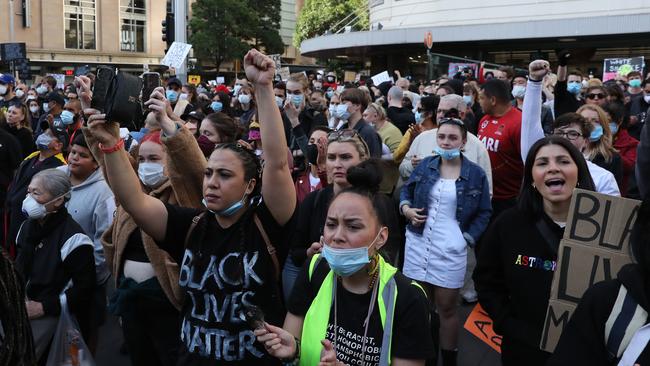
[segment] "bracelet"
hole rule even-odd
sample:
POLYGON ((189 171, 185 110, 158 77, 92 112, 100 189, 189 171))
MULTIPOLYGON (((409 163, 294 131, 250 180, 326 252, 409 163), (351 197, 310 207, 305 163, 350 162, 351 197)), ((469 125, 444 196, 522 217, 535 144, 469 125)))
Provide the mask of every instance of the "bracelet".
POLYGON ((542 82, 543 80, 544 79, 540 80, 536 80, 529 77, 528 80, 528 81, 533 82, 542 82))
POLYGON ((104 144, 99 143, 99 147, 101 151, 105 154, 109 154, 117 151, 123 148, 124 146, 124 139, 121 139, 112 147, 107 148, 102 145, 104 144))

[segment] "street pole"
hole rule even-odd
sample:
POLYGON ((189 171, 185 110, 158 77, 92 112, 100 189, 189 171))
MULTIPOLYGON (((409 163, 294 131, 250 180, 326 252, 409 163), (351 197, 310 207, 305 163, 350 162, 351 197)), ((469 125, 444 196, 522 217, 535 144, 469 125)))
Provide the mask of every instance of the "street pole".
MULTIPOLYGON (((187 0, 174 0, 174 17, 175 21, 174 25, 175 33, 174 37, 177 42, 187 43, 187 31, 186 33, 187 25, 187 0)), ((183 84, 187 83, 187 57, 181 67, 176 70, 176 77, 181 80, 183 84)))
POLYGON ((10 41, 13 43, 15 39, 14 22, 14 0, 9 0, 9 15, 10 41))

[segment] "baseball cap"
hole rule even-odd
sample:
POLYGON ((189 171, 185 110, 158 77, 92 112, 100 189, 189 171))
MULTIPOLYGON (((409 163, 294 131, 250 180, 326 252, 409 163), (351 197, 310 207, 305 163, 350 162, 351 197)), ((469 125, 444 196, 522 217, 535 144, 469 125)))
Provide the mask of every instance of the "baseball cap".
POLYGON ((46 97, 46 101, 48 102, 53 101, 63 107, 65 105, 65 101, 63 97, 57 92, 50 92, 46 97))
POLYGON ((196 120, 197 122, 201 122, 205 117, 205 116, 202 112, 197 110, 198 111, 192 111, 188 113, 185 119, 186 121, 190 119, 196 120))
POLYGON ((0 84, 15 84, 15 80, 14 77, 8 74, 0 74, 0 84))

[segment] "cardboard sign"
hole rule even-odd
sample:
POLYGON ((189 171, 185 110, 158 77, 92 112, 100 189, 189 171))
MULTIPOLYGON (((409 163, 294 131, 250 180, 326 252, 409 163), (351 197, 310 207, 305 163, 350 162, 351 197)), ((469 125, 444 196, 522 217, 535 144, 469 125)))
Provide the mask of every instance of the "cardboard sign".
POLYGON ((627 58, 616 58, 604 59, 603 72, 603 82, 608 80, 615 79, 617 75, 626 76, 629 72, 634 71, 639 71, 643 76, 644 70, 644 55, 639 57, 627 58))
POLYGON ((161 64, 174 68, 180 68, 185 60, 192 46, 188 44, 180 42, 173 42, 171 46, 161 62, 161 64))
POLYGON ((353 71, 345 71, 344 74, 344 82, 354 82, 357 74, 353 71))
POLYGON ((499 353, 501 353, 501 347, 502 337, 494 332, 493 327, 493 323, 488 315, 478 303, 468 317, 464 325, 464 328, 499 353))
POLYGON ((201 76, 199 75, 188 75, 188 83, 193 85, 197 85, 201 83, 201 76))
POLYGON ((391 77, 389 76, 388 71, 384 71, 371 77, 372 80, 374 85, 377 86, 384 82, 388 81, 391 82, 393 81, 391 77))
POLYGON ((558 252, 558 260, 552 283, 549 305, 546 316, 545 325, 540 342, 540 348, 549 352, 553 352, 563 330, 586 290, 594 284, 601 281, 615 278, 620 268, 632 261, 629 248, 629 240, 632 228, 636 219, 640 201, 633 200, 576 189, 573 195, 566 227, 558 252))

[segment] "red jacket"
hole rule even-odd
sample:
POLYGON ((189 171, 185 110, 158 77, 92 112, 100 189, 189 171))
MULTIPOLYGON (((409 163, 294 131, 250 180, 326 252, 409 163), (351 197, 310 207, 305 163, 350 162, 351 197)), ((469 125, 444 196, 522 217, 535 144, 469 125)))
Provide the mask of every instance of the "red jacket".
POLYGON ((297 177, 295 183, 295 187, 297 198, 298 203, 301 203, 309 193, 327 186, 327 184, 323 184, 323 182, 327 182, 327 176, 324 172, 318 177, 322 180, 317 186, 312 189, 309 176, 311 172, 307 169, 297 177))
POLYGON ((621 129, 616 136, 614 142, 614 147, 620 154, 623 164, 623 175, 622 186, 620 187, 621 195, 626 197, 630 176, 634 173, 634 169, 637 158, 637 146, 640 142, 631 136, 626 129, 621 129))

